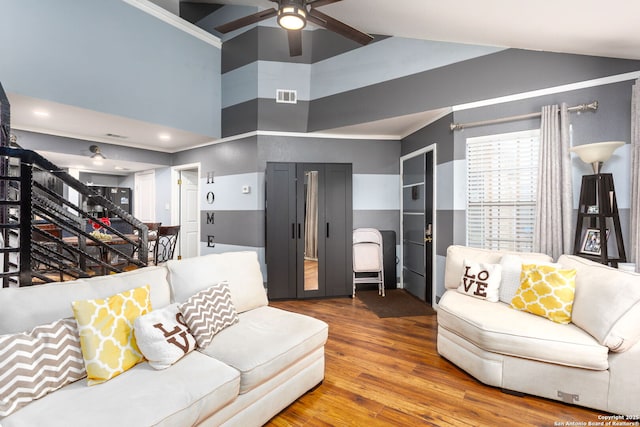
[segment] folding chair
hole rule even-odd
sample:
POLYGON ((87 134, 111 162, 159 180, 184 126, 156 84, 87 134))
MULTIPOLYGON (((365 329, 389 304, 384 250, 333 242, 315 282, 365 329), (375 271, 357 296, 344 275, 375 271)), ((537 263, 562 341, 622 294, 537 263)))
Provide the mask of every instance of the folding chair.
POLYGON ((381 233, 377 229, 369 228, 358 228, 353 231, 353 297, 355 297, 356 289, 356 284, 363 283, 377 283, 379 295, 385 297, 384 282, 383 259, 383 242, 381 233))

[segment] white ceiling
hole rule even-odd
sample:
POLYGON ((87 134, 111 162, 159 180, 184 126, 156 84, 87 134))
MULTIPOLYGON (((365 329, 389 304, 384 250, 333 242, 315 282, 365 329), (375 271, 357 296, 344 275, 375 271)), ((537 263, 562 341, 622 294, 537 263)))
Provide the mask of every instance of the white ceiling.
MULTIPOLYGON (((369 33, 421 39, 580 54, 635 59, 640 59, 640 34, 637 23, 640 12, 640 2, 636 0, 612 0, 605 3, 600 0, 544 0, 534 1, 490 0, 344 0, 323 7, 319 10, 356 28, 369 33)), ((268 0, 189 0, 201 3, 221 3, 272 8, 276 4, 268 0)))
MULTIPOLYGON (((640 12, 640 0, 611 0, 605 3, 600 0, 541 0, 537 2, 506 0, 345 0, 321 8, 323 12, 368 33, 422 39, 474 44, 633 59, 640 59, 640 33, 637 22, 640 12)), ((209 137, 124 118, 34 99, 9 93, 13 128, 171 152, 211 142, 209 137), (49 110, 49 117, 34 116, 33 110, 49 110), (162 141, 157 136, 162 133, 171 134, 170 141, 162 141), (126 139, 107 137, 107 133, 126 136, 126 139)), ((443 112, 437 111, 423 113, 322 132, 331 133, 404 136, 443 112)), ((204 3, 221 3, 258 6, 264 8, 272 7, 276 4, 268 0, 189 0, 204 3)), ((178 0, 154 0, 169 10, 178 10, 178 0)), ((113 170, 113 164, 107 168, 113 170)))

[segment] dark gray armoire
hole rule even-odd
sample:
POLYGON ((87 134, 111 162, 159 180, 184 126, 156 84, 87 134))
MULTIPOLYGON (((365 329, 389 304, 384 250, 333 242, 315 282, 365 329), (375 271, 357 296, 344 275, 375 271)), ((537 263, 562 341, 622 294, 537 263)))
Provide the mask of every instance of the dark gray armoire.
POLYGON ((303 298, 352 295, 352 165, 327 163, 276 163, 268 162, 266 172, 266 255, 268 296, 272 299, 303 298))

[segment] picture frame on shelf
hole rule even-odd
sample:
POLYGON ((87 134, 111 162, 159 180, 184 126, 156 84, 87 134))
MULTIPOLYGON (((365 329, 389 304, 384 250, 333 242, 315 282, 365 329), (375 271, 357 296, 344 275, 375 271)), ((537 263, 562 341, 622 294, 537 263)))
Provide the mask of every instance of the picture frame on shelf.
MULTIPOLYGON (((591 228, 587 229, 582 243, 580 252, 584 254, 593 255, 597 256, 601 255, 602 249, 602 241, 600 235, 600 229, 595 229, 591 228)), ((609 229, 606 229, 606 236, 608 239, 609 233, 609 229)))
POLYGON ((598 214, 599 212, 599 206, 597 205, 591 205, 587 207, 587 214, 598 214))

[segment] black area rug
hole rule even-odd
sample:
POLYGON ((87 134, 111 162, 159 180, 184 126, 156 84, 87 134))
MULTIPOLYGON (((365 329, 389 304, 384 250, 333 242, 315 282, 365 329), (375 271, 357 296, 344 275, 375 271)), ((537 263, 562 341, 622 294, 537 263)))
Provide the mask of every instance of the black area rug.
POLYGON ((387 289, 385 297, 379 296, 377 290, 371 290, 357 291, 355 296, 359 299, 373 312, 380 318, 435 315, 435 311, 430 306, 407 292, 403 289, 387 289))

